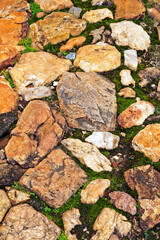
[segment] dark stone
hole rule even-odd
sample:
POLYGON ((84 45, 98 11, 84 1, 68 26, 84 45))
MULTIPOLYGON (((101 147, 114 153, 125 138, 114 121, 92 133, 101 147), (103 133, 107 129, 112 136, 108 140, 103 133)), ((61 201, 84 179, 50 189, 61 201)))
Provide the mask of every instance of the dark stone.
POLYGON ((0 114, 0 137, 6 133, 11 125, 17 122, 18 118, 18 113, 14 111, 13 112, 5 113, 4 114, 0 114))

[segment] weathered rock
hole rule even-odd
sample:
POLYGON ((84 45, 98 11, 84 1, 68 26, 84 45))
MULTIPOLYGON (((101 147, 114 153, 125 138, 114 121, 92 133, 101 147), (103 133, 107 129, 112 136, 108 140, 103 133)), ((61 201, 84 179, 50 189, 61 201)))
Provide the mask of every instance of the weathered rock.
POLYGON ((51 95, 51 89, 52 88, 44 86, 49 83, 50 83, 56 79, 63 73, 69 70, 69 69, 72 64, 70 60, 62 59, 61 59, 54 55, 43 51, 38 51, 40 52, 32 52, 26 53, 22 55, 19 62, 10 70, 10 74, 13 80, 16 87, 17 92, 21 95, 22 95, 25 100, 28 101, 35 98, 40 98, 51 95))
POLYGON ((62 217, 65 233, 68 237, 69 240, 77 240, 76 234, 72 234, 71 231, 76 225, 81 225, 81 221, 79 220, 80 216, 80 214, 79 209, 73 208, 71 210, 67 210, 67 211, 63 213, 62 217))
POLYGON ((97 231, 96 232, 95 235, 90 239, 93 240, 99 240, 103 239, 108 240, 114 231, 117 230, 120 236, 122 237, 127 236, 127 235, 130 231, 132 226, 130 222, 127 222, 127 218, 124 215, 120 214, 113 209, 108 208, 104 208, 100 213, 95 221, 94 225, 93 226, 93 230, 97 231))
POLYGON ((115 20, 116 19, 132 19, 136 17, 138 17, 144 13, 145 13, 145 8, 144 3, 140 0, 113 0, 113 1, 116 6, 115 20))
POLYGON ((0 17, 3 18, 9 19, 13 19, 15 23, 20 24, 20 23, 24 23, 28 21, 31 15, 30 6, 28 2, 24 0, 11 0, 7 1, 5 0, 1 0, 0 7, 0 17))
POLYGON ((13 239, 17 240, 20 239, 24 239, 28 240, 32 239, 45 240, 43 239, 55 240, 59 237, 61 233, 61 229, 52 221, 41 213, 36 211, 36 210, 27 204, 23 204, 12 207, 6 216, 2 224, 2 226, 0 226, 0 232, 1 240, 9 239, 13 239))
POLYGON ((19 180, 22 175, 24 174, 25 170, 20 167, 21 166, 15 165, 14 165, 6 163, 2 163, 1 165, 0 163, 0 186, 4 187, 5 186, 12 185, 14 182, 15 181, 19 180))
POLYGON ((106 179, 96 179, 89 183, 85 189, 81 191, 81 202, 85 204, 95 204, 98 200, 99 198, 103 197, 104 194, 106 189, 110 187, 110 180, 106 179))
POLYGON ((43 160, 39 163, 36 167, 28 169, 24 175, 23 175, 19 181, 20 185, 31 191, 32 191, 51 207, 58 208, 65 204, 72 195, 76 193, 79 188, 87 181, 87 174, 67 155, 60 149, 55 149, 43 160))
POLYGON ((156 123, 158 124, 151 124, 146 126, 143 130, 139 131, 137 135, 133 138, 132 142, 132 146, 134 149, 135 150, 141 152, 147 157, 151 158, 153 162, 158 162, 160 158, 160 134, 159 136, 160 130, 160 124, 156 123))
POLYGON ((86 22, 83 20, 75 18, 72 14, 67 13, 63 12, 54 12, 44 18, 44 20, 40 20, 30 25, 29 37, 31 38, 32 42, 32 47, 33 47, 39 50, 42 50, 44 46, 45 46, 49 43, 55 44, 66 40, 70 37, 70 35, 76 36, 80 34, 86 27, 86 22))
POLYGON ((121 78, 121 83, 125 86, 127 86, 131 84, 135 87, 135 82, 131 75, 131 70, 126 69, 122 69, 124 70, 121 70, 120 74, 121 78))
POLYGON ((18 116, 17 112, 13 111, 14 112, 11 112, 0 114, 0 137, 6 133, 11 125, 17 122, 18 118, 18 116))
POLYGON ((18 120, 16 127, 12 130, 11 134, 11 138, 7 145, 5 149, 8 162, 16 162, 20 165, 25 168, 33 167, 39 163, 47 154, 53 150, 53 149, 63 137, 64 133, 65 124, 65 120, 60 113, 53 109, 50 109, 47 103, 39 100, 34 100, 36 101, 31 101, 23 111, 18 120))
POLYGON ((70 50, 75 46, 79 46, 83 44, 86 40, 86 38, 82 36, 78 37, 72 38, 69 40, 68 40, 66 44, 60 47, 60 51, 63 51, 70 50))
POLYGON ((9 199, 7 195, 4 190, 0 189, 0 224, 3 219, 6 213, 11 206, 10 200, 9 199))
POLYGON ((104 148, 108 150, 110 150, 114 149, 118 147, 118 144, 120 140, 119 136, 113 134, 109 132, 93 132, 90 136, 85 139, 86 142, 91 143, 97 147, 100 148, 104 148))
POLYGON ((117 94, 124 97, 125 98, 134 98, 136 96, 136 92, 131 88, 128 87, 121 89, 119 93, 117 94))
POLYGON ((99 22, 106 18, 110 18, 113 19, 113 15, 111 11, 107 8, 102 8, 104 9, 99 9, 87 11, 82 17, 82 19, 87 21, 93 23, 99 22))
POLYGON ((131 21, 120 21, 122 22, 115 23, 111 23, 110 26, 112 30, 112 34, 111 35, 112 37, 115 41, 117 45, 122 46, 128 46, 131 48, 138 50, 146 50, 149 48, 150 44, 150 39, 149 35, 145 32, 141 26, 136 24, 131 21))
POLYGON ((11 65, 21 56, 18 50, 14 47, 7 45, 0 45, 0 70, 3 70, 1 69, 6 68, 11 65))
POLYGON ((83 9, 73 6, 72 6, 69 11, 69 13, 73 14, 73 16, 76 16, 74 17, 79 18, 80 14, 82 10, 83 9))
POLYGON ((137 214, 136 213, 136 202, 134 198, 133 198, 128 194, 124 192, 116 191, 109 193, 109 197, 111 198, 111 203, 115 205, 116 207, 117 208, 122 210, 126 212, 128 212, 133 215, 137 214))
POLYGON ((150 16, 151 17, 157 20, 160 20, 160 13, 157 9, 153 8, 149 8, 151 9, 147 9, 148 12, 150 16))
POLYGON ((85 71, 88 72, 92 71, 97 72, 102 72, 111 70, 115 69, 121 65, 121 54, 115 47, 103 42, 98 42, 100 43, 89 45, 87 45, 80 48, 79 49, 77 52, 75 62, 74 60, 74 65, 79 67, 85 71))
POLYGON ((132 49, 128 50, 125 50, 124 53, 124 65, 135 71, 136 71, 138 66, 138 62, 137 51, 132 49))
POLYGON ((5 187, 5 188, 7 192, 8 197, 10 200, 13 206, 14 205, 15 205, 26 202, 27 201, 30 199, 30 195, 20 191, 12 188, 10 187, 5 187))
POLYGON ((59 0, 61 1, 57 0, 34 0, 36 3, 40 5, 40 8, 46 12, 50 12, 54 10, 60 10, 66 8, 70 8, 74 5, 73 4, 71 0, 59 0))
POLYGON ((125 110, 119 115, 118 120, 118 124, 123 127, 125 128, 129 128, 133 126, 138 126, 142 124, 145 120, 145 119, 154 113, 155 109, 155 108, 150 102, 142 101, 137 101, 137 102, 132 104, 125 110))
POLYGON ((92 0, 91 5, 94 6, 100 6, 108 2, 108 0, 92 0))
POLYGON ((17 93, 12 89, 8 81, 5 79, 1 77, 0 78, 0 114, 5 113, 7 113, 17 109, 18 107, 18 102, 19 98, 17 93))
POLYGON ((140 224, 143 230, 148 230, 153 227, 160 222, 160 173, 153 168, 153 166, 149 165, 145 165, 141 166, 130 169, 124 173, 125 179, 127 183, 132 190, 136 190, 138 193, 138 197, 140 205, 139 213, 140 215, 140 224))
POLYGON ((111 36, 111 31, 107 30, 105 30, 102 36, 102 41, 111 45, 114 45, 114 41, 112 37, 111 36))
POLYGON ((101 35, 104 31, 105 27, 103 25, 102 27, 91 31, 89 35, 93 36, 92 44, 96 43, 98 40, 101 40, 101 35))
POLYGON ((114 131, 115 129, 117 108, 115 93, 115 85, 108 80, 104 77, 96 73, 91 73, 77 72, 75 73, 67 73, 63 74, 59 83, 57 87, 57 91, 60 107, 63 112, 68 123, 70 127, 77 128, 90 131, 92 130, 101 131, 114 131))
POLYGON ((145 87, 153 81, 151 80, 158 80, 156 79, 160 78, 160 70, 157 68, 153 67, 149 67, 147 68, 146 68, 140 71, 138 75, 139 75, 140 79, 139 85, 142 87, 145 87))
POLYGON ((85 143, 81 141, 78 139, 69 138, 61 141, 61 142, 66 148, 72 152, 72 154, 78 158, 82 164, 84 164, 91 169, 96 172, 107 171, 112 171, 112 169, 110 161, 102 154, 100 152, 96 147, 88 143, 85 143))

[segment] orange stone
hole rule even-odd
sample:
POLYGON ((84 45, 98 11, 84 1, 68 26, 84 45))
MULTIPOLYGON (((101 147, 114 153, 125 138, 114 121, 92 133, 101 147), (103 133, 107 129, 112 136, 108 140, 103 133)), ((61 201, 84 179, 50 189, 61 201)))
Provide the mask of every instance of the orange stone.
POLYGON ((80 37, 76 37, 68 40, 66 44, 62 46, 61 45, 60 51, 63 51, 70 50, 75 46, 79 46, 83 44, 86 40, 86 38, 82 36, 80 37))

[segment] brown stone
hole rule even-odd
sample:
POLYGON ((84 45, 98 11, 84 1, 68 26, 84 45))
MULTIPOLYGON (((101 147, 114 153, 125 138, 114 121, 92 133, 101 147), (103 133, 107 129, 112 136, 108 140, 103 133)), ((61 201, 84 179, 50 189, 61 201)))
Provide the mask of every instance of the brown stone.
POLYGON ((0 137, 2 136, 3 138, 4 134, 6 134, 9 129, 11 125, 16 123, 18 119, 18 113, 15 111, 11 111, 13 112, 9 112, 0 114, 0 137))
POLYGON ((67 73, 63 74, 57 87, 57 91, 60 107, 64 113, 67 121, 70 127, 77 128, 90 131, 92 130, 101 131, 114 131, 115 129, 117 109, 116 99, 115 92, 115 85, 103 76, 96 73, 91 73, 78 72, 74 73, 67 73))
POLYGON ((31 38, 32 42, 32 47, 36 48, 36 49, 40 50, 49 43, 55 44, 66 40, 71 36, 69 35, 75 36, 79 35, 86 27, 86 22, 83 20, 75 18, 72 14, 67 13, 63 12, 54 12, 44 18, 44 20, 40 20, 30 25, 29 37, 31 38))
POLYGON ((12 188, 10 187, 5 187, 5 188, 7 192, 8 197, 10 200, 12 204, 12 205, 16 205, 21 203, 21 204, 29 200, 30 199, 30 195, 26 193, 20 191, 12 188))
POLYGON ((59 0, 61 1, 57 0, 34 0, 36 3, 40 5, 40 8, 46 12, 50 12, 54 10, 60 10, 66 8, 70 8, 74 5, 73 4, 71 0, 59 0))
MULTIPOLYGON (((11 206, 10 200, 9 199, 7 195, 4 190, 0 189, 0 224, 3 219, 6 213, 11 206)), ((0 236, 1 238, 1 234, 0 236)))
POLYGON ((79 67, 85 71, 86 72, 92 72, 90 71, 97 72, 102 72, 111 70, 115 69, 120 66, 121 62, 121 54, 115 47, 103 42, 98 42, 97 44, 87 45, 82 47, 78 49, 74 63, 74 65, 79 67))
POLYGON ((67 155, 60 149, 55 149, 40 163, 36 167, 28 169, 19 181, 20 185, 31 191, 32 191, 51 207, 59 208, 67 202, 72 195, 76 193, 79 188, 87 181, 87 174, 67 155))
POLYGON ((153 114, 155 110, 155 108, 150 102, 142 101, 137 101, 137 102, 132 104, 118 116, 118 124, 123 127, 125 128, 129 128, 133 126, 138 126, 142 124, 144 124, 143 123, 147 117, 153 114))
POLYGON ((116 19, 132 19, 136 17, 140 17, 144 12, 145 14, 145 8, 144 3, 140 0, 113 0, 113 2, 116 6, 115 20, 116 19))
POLYGON ((157 9, 153 8, 149 8, 151 9, 147 9, 149 14, 151 18, 154 18, 156 20, 160 20, 160 13, 157 9))
POLYGON ((128 185, 132 190, 136 190, 138 193, 138 197, 140 205, 139 213, 140 215, 140 224, 142 228, 142 229, 147 231, 151 228, 152 228, 157 224, 160 222, 160 173, 153 168, 153 166, 149 165, 144 165, 142 166, 141 166, 130 169, 124 173, 125 179, 128 185))
POLYGON ((0 78, 0 114, 9 112, 17 109, 18 105, 19 98, 17 93, 12 89, 8 81, 5 79, 1 77, 0 78))
POLYGON ((63 222, 65 233, 67 236, 69 240, 77 240, 77 238, 76 234, 72 234, 71 231, 76 225, 80 225, 82 224, 79 219, 80 218, 80 214, 79 209, 73 208, 70 210, 66 210, 68 211, 64 212, 62 216, 63 222))
POLYGON ((126 212, 128 212, 133 215, 137 214, 136 213, 136 202, 134 198, 133 198, 128 194, 124 192, 116 191, 109 193, 109 197, 111 198, 111 203, 115 205, 116 207, 117 208, 122 210, 126 212))
POLYGON ((136 92, 131 88, 128 87, 121 89, 119 93, 117 94, 124 97, 125 98, 135 98, 136 94, 136 92))
POLYGON ((93 226, 93 230, 96 231, 91 240, 107 240, 111 237, 116 229, 121 237, 127 236, 127 235, 130 231, 132 226, 130 222, 127 222, 127 218, 124 215, 120 214, 113 209, 108 208, 104 208, 100 213, 95 221, 94 225, 93 226))
POLYGON ((22 175, 24 174, 25 170, 20 167, 21 166, 15 165, 14 165, 6 163, 2 163, 1 165, 0 163, 0 186, 4 187, 5 186, 12 185, 14 182, 15 181, 19 180, 22 175))
POLYGON ((81 202, 84 204, 94 204, 99 200, 97 199, 102 198, 106 190, 106 189, 110 187, 110 180, 108 179, 96 179, 89 183, 85 189, 81 191, 81 202))
POLYGON ((45 14, 44 12, 38 12, 36 15, 37 18, 40 18, 46 15, 45 14))
POLYGON ((60 51, 65 51, 70 50, 75 46, 79 46, 83 44, 86 40, 86 38, 82 36, 78 37, 72 38, 69 40, 68 40, 66 44, 60 47, 60 51))
POLYGON ((160 158, 160 124, 156 123, 158 124, 151 124, 146 126, 143 130, 139 131, 137 135, 133 138, 132 142, 132 146, 136 152, 137 151, 142 152, 145 156, 151 158, 153 162, 158 162, 160 158))
POLYGON ((64 133, 65 124, 65 120, 60 113, 53 109, 50 109, 47 103, 39 100, 35 100, 30 102, 24 110, 20 116, 15 129, 12 130, 11 134, 11 138, 7 145, 5 149, 8 162, 16 162, 25 168, 33 167, 39 163, 47 154, 53 150, 53 149, 63 137, 64 133))
POLYGON ((41 240, 49 239, 50 240, 55 240, 59 237, 61 233, 61 229, 52 221, 41 213, 36 211, 36 210, 27 204, 23 204, 12 207, 6 216, 2 224, 2 226, 0 226, 0 232, 1 240, 10 239, 18 240, 22 239, 29 240, 31 239, 36 240, 36 239, 41 240))
POLYGON ((59 58, 55 55, 42 51, 38 51, 40 52, 31 52, 23 54, 20 59, 18 63, 10 70, 10 74, 13 80, 17 90, 18 94, 22 95, 25 100, 28 101, 32 99, 46 97, 44 96, 49 96, 51 95, 51 91, 50 87, 44 86, 54 81, 56 79, 63 73, 69 70, 70 66, 72 65, 71 61, 67 59, 63 59, 59 58))
POLYGON ((157 68, 153 67, 149 67, 147 68, 146 68, 140 71, 138 74, 140 78, 140 80, 139 84, 141 87, 145 87, 153 81, 151 80, 157 80, 155 79, 160 78, 160 70, 157 68))

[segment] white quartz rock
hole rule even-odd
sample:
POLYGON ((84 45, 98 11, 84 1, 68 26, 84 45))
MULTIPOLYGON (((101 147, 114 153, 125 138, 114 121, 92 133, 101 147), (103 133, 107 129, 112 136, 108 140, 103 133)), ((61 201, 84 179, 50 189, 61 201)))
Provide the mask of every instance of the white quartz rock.
POLYGON ((136 71, 137 70, 138 62, 137 51, 132 49, 128 50, 125 50, 124 53, 124 65, 131 69, 132 70, 136 71))
POLYGON ((135 87, 135 82, 131 75, 131 70, 125 69, 123 69, 120 73, 121 79, 121 83, 125 86, 127 86, 131 84, 135 87))

